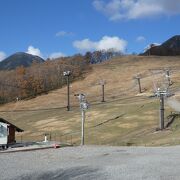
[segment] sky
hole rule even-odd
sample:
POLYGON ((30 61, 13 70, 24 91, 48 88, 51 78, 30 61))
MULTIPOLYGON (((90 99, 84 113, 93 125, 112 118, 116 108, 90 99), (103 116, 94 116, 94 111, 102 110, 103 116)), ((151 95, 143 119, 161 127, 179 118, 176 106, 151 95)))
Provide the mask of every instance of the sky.
POLYGON ((49 58, 53 59, 54 58, 64 56, 70 56, 79 53, 84 53, 88 51, 113 49, 125 53, 138 53, 142 52, 148 44, 155 43, 161 44, 172 36, 180 34, 180 0, 0 0, 0 61, 16 52, 25 52, 43 57, 44 59, 49 58))

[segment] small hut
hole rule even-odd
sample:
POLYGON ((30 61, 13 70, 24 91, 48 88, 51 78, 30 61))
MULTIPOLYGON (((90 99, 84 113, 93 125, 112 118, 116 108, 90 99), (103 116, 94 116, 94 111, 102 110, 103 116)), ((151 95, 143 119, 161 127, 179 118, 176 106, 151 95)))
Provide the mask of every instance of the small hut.
POLYGON ((16 142, 15 137, 15 132, 23 132, 23 130, 14 125, 6 120, 2 118, 0 118, 0 146, 1 146, 5 147, 4 146, 8 147, 8 144, 12 144, 16 142))

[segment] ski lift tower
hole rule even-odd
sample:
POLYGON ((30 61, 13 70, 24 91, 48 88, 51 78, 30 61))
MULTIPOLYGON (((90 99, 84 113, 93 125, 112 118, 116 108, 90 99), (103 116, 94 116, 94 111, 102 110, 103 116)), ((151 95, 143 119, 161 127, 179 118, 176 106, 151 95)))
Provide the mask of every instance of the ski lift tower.
POLYGON ((169 86, 173 85, 172 84, 171 78, 170 75, 170 70, 168 69, 166 69, 166 75, 165 75, 167 79, 169 86))
POLYGON ((150 70, 153 76, 153 85, 154 83, 155 96, 157 96, 158 97, 160 102, 159 113, 159 126, 158 130, 163 130, 164 128, 164 111, 165 111, 164 107, 164 103, 165 97, 168 97, 174 95, 170 93, 169 92, 169 82, 168 78, 164 76, 164 70, 162 69, 155 69, 153 70, 154 69, 150 70))
POLYGON ((99 82, 99 86, 100 84, 102 88, 102 98, 101 102, 105 102, 105 87, 106 81, 104 80, 100 80, 99 82))
POLYGON ((165 112, 164 105, 164 97, 168 95, 168 94, 167 90, 161 90, 159 87, 156 92, 157 97, 159 97, 160 101, 160 107, 159 112, 160 110, 159 121, 159 129, 162 130, 164 129, 164 110, 165 112))
POLYGON ((142 93, 141 84, 141 79, 140 75, 138 75, 133 78, 136 79, 138 83, 139 91, 139 93, 142 93))
POLYGON ((84 144, 84 131, 85 117, 85 113, 86 111, 89 107, 89 105, 86 99, 84 94, 75 94, 75 96, 77 96, 79 100, 80 106, 81 116, 82 114, 81 121, 81 146, 85 145, 84 144))

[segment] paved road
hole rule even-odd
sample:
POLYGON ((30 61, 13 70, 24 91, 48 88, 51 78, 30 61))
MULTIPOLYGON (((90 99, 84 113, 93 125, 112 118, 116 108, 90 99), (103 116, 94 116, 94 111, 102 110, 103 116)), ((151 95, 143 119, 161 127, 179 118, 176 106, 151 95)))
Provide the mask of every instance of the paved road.
POLYGON ((37 180, 35 179, 46 180, 62 179, 69 180, 93 180, 97 179, 102 180, 122 180, 139 180, 143 179, 150 180, 180 180, 180 146, 170 147, 149 148, 143 147, 118 147, 96 146, 86 146, 84 147, 71 147, 56 149, 51 149, 27 152, 20 152, 5 154, 0 154, 0 180, 6 180, 12 179, 19 180, 37 180))

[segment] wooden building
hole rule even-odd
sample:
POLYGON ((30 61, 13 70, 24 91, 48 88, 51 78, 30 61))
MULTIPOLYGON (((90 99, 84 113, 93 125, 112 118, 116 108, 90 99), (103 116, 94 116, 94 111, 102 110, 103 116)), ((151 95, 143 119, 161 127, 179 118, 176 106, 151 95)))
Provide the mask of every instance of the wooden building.
POLYGON ((14 142, 16 142, 15 137, 15 132, 23 132, 23 130, 14 125, 6 120, 2 118, 0 118, 0 145, 2 146, 6 146, 7 148, 8 144, 16 143, 14 142))

